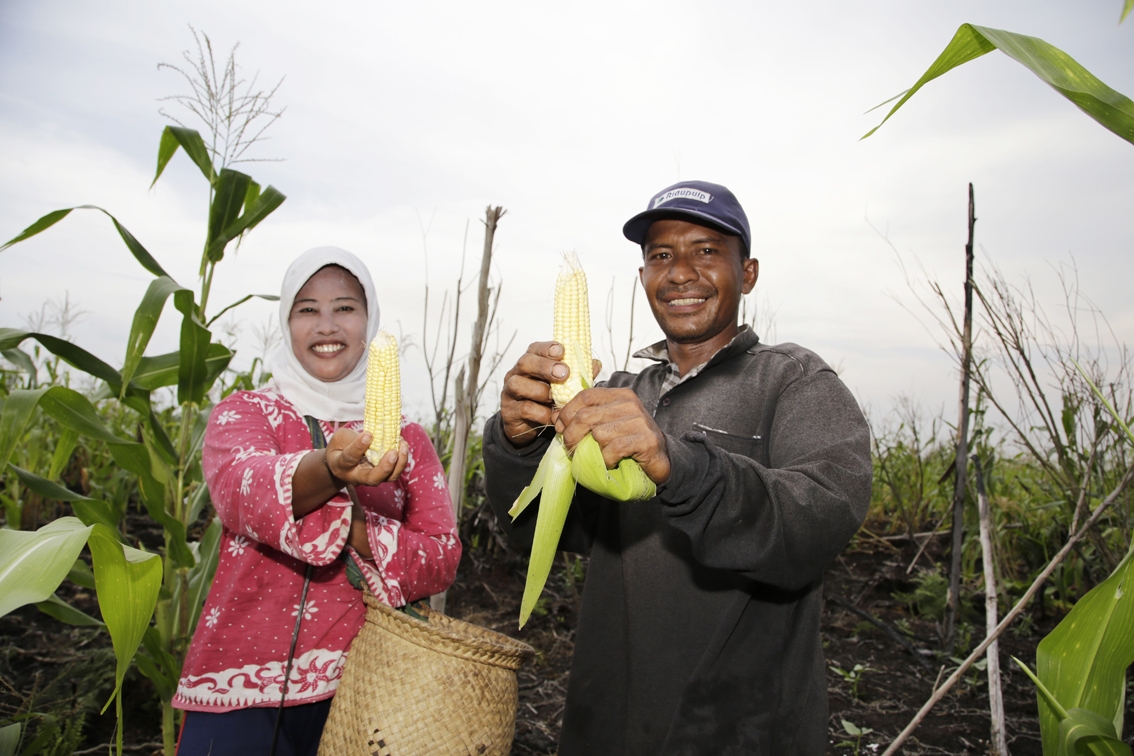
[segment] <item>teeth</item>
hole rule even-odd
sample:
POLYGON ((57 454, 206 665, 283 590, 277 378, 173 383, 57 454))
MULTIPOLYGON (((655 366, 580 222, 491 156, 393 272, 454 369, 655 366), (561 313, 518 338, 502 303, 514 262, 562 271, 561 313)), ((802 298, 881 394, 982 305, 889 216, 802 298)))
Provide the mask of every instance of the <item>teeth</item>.
POLYGON ((697 304, 704 302, 705 298, 685 298, 681 299, 672 300, 668 303, 672 306, 683 306, 697 304))
POLYGON ((313 350, 318 353, 329 354, 335 353, 345 348, 345 346, 341 344, 328 344, 324 345, 317 345, 313 347, 313 350))

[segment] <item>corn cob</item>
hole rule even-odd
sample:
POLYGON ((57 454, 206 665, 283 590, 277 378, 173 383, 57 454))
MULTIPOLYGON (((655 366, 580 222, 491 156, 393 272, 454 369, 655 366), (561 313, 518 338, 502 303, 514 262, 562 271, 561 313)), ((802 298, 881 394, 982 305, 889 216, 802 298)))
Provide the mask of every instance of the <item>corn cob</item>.
POLYGON ((551 396, 556 407, 563 407, 578 393, 591 385, 592 371, 591 337, 589 315, 589 304, 586 277, 574 252, 567 254, 557 280, 554 303, 553 338, 564 347, 563 361, 569 366, 570 374, 565 382, 551 384, 551 396))
POLYGON ((366 391, 363 429, 372 434, 372 441, 367 452, 367 459, 375 466, 387 452, 399 448, 401 421, 400 383, 399 355, 396 339, 387 331, 380 331, 369 345, 366 378, 366 391))
MULTIPOLYGON (((598 444, 589 433, 572 452, 566 448, 561 434, 556 434, 540 463, 531 483, 523 489, 509 513, 514 520, 539 494, 540 502, 520 616, 520 628, 525 624, 536 604, 549 575, 577 482, 598 494, 617 501, 641 501, 655 496, 655 486, 634 459, 622 459, 614 470, 607 469, 598 444)), ((591 385, 592 365, 588 299, 585 275, 574 253, 566 256, 556 285, 553 332, 554 338, 565 347, 563 360, 571 372, 564 384, 551 384, 551 395, 555 406, 563 406, 579 392, 591 385)))

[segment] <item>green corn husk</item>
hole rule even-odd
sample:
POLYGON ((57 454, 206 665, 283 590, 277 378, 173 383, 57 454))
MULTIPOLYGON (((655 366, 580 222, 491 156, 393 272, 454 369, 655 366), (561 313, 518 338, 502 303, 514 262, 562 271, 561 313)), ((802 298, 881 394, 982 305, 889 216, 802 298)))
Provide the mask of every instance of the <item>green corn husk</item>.
POLYGON ((615 501, 626 502, 644 501, 654 497, 656 493, 656 486, 634 459, 628 458, 621 460, 613 471, 606 468, 599 445, 589 433, 574 449, 572 461, 572 472, 576 481, 588 489, 604 497, 615 501))
POLYGON ((518 625, 522 628, 530 616, 547 581, 574 493, 577 482, 602 496, 619 502, 642 501, 655 496, 656 487, 634 459, 623 459, 613 471, 606 468, 599 445, 589 434, 577 445, 572 458, 566 449, 561 434, 556 434, 540 463, 531 483, 521 492, 509 513, 514 520, 540 494, 540 503, 518 625))
POLYGON ((542 492, 521 607, 519 626, 522 628, 530 616, 547 581, 575 489, 575 480, 571 471, 571 460, 563 443, 561 433, 556 435, 543 458, 531 483, 520 494, 509 513, 514 519, 542 492))

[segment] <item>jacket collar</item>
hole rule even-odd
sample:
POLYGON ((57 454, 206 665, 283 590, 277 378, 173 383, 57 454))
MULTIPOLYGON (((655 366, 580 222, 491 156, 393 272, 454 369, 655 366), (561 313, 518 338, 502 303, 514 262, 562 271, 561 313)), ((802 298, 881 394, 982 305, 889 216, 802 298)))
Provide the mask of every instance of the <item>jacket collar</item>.
MULTIPOLYGON (((704 365, 706 367, 712 364, 716 364, 729 358, 737 353, 750 349, 759 343, 759 338, 748 324, 742 324, 738 333, 730 342, 715 353, 704 365)), ((632 357, 659 362, 665 365, 671 362, 666 341, 662 340, 635 352, 632 357)))

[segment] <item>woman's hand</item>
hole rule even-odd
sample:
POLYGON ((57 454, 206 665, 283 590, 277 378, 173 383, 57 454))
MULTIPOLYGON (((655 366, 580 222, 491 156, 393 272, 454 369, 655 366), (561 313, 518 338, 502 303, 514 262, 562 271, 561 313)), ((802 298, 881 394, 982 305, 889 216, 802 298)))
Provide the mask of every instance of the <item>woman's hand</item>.
POLYGON ((375 467, 367 460, 366 453, 372 438, 370 434, 343 428, 333 434, 326 449, 312 451, 302 458, 293 476, 292 507, 294 516, 298 519, 322 506, 347 485, 374 485, 395 480, 401 475, 408 461, 408 445, 403 439, 398 450, 387 452, 375 467))
POLYGON ((390 450, 380 459, 378 465, 371 465, 365 454, 372 440, 371 434, 367 432, 360 433, 344 428, 333 433, 325 451, 325 463, 329 473, 337 482, 341 482, 340 489, 347 484, 375 486, 383 482, 396 480, 402 473, 408 460, 408 445, 403 439, 397 451, 390 450))

